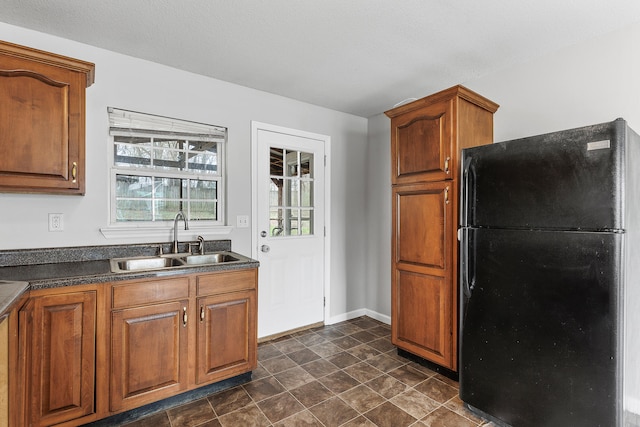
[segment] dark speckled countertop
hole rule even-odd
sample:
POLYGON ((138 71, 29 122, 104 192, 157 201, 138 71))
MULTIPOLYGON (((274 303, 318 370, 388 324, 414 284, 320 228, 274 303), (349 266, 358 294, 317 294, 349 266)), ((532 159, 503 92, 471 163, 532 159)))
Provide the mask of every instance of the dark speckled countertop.
MULTIPOLYGON (((92 283, 101 283, 149 277, 164 277, 172 275, 259 267, 259 262, 241 255, 242 262, 227 264, 188 266, 175 267, 158 270, 151 270, 131 272, 111 272, 110 259, 128 257, 157 255, 161 245, 164 253, 169 253, 171 242, 151 244, 117 245, 38 249, 10 250, 0 251, 0 309, 4 308, 0 314, 27 289, 40 289, 92 283)), ((231 240, 205 241, 205 252, 231 251, 231 240)))
POLYGON ((19 299, 22 294, 28 290, 29 286, 29 282, 15 281, 8 281, 0 280, 0 317, 4 316, 11 307, 13 303, 19 299))

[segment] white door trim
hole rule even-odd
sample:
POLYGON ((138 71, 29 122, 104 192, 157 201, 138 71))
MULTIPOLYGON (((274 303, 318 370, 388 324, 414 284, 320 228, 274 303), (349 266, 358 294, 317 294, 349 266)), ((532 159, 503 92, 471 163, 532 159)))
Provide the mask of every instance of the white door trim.
POLYGON ((324 296, 325 300, 324 311, 324 321, 330 320, 330 288, 331 266, 330 257, 331 235, 331 218, 330 214, 331 210, 331 158, 330 152, 331 144, 331 137, 326 135, 318 134, 284 127, 255 121, 251 121, 251 169, 252 173, 251 182, 252 186, 251 197, 252 202, 251 215, 251 255, 253 259, 258 259, 258 244, 257 199, 258 195, 257 170, 258 166, 257 151, 258 131, 261 130, 286 134, 323 141, 325 154, 325 181, 324 186, 325 190, 324 199, 325 236, 324 247, 324 296))

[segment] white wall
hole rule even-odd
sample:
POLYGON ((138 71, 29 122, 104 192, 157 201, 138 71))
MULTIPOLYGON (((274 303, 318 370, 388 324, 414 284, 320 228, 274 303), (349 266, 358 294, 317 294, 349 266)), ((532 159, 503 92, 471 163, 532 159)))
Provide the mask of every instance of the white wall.
MULTIPOLYGON (((250 124, 252 120, 331 136, 333 201, 330 216, 332 227, 330 316, 339 315, 365 307, 363 277, 353 271, 363 271, 365 225, 361 218, 364 207, 365 165, 363 156, 366 146, 367 120, 362 118, 167 67, 67 40, 9 25, 0 23, 0 39, 7 41, 96 63, 96 83, 87 89, 86 149, 87 183, 85 196, 67 196, 0 194, 0 249, 97 245, 148 241, 157 242, 159 238, 141 239, 106 239, 98 230, 108 224, 109 165, 107 160, 109 147, 107 110, 110 106, 228 127, 227 213, 230 225, 235 225, 235 216, 251 214, 250 124), (48 216, 52 212, 64 214, 64 232, 47 232, 48 216)), ((234 251, 250 255, 252 242, 250 229, 234 229, 231 233, 216 238, 231 238, 234 251)), ((170 235, 168 231, 166 238, 159 241, 170 241, 170 235)))
MULTIPOLYGON (((610 121, 623 117, 636 132, 640 132, 640 25, 636 25, 548 55, 524 64, 516 65, 462 84, 498 103, 500 107, 494 117, 494 132, 495 142, 610 121)), ((367 197, 369 249, 367 261, 368 294, 366 300, 370 310, 390 317, 390 254, 391 224, 391 198, 386 188, 380 189, 381 184, 389 187, 390 150, 389 146, 390 120, 381 114, 369 119, 368 161, 370 165, 369 182, 375 181, 377 185, 368 185, 367 197), (373 237, 375 232, 382 237, 373 237)), ((627 359, 629 379, 627 377, 625 407, 635 413, 640 413, 640 361, 627 359)), ((634 341, 626 354, 637 356, 640 352, 640 343, 634 341)), ((637 322, 630 328, 638 328, 636 310, 633 314, 637 322)), ((419 98, 430 93, 413 95, 419 98)))
POLYGON ((366 211, 368 215, 367 222, 367 234, 366 247, 368 248, 366 262, 367 293, 366 298, 367 307, 371 312, 376 313, 379 320, 390 322, 391 292, 390 288, 391 272, 391 194, 390 119, 382 114, 370 118, 368 129, 369 141, 367 149, 367 157, 368 168, 366 193, 367 197, 366 211))
MULTIPOLYGON (((636 25, 545 56, 527 63, 513 66, 474 80, 460 83, 499 104, 499 108, 494 117, 494 140, 501 141, 614 120, 619 117, 624 117, 635 131, 640 133, 640 25, 636 25)), ((369 174, 367 194, 368 232, 369 240, 376 234, 381 235, 376 245, 370 244, 367 261, 368 293, 367 297, 368 309, 390 316, 390 269, 377 263, 390 264, 390 250, 391 221, 391 199, 389 187, 390 177, 390 121, 383 113, 369 118, 369 133, 368 150, 369 174)), ((431 93, 415 93, 414 97, 421 98, 431 93)))

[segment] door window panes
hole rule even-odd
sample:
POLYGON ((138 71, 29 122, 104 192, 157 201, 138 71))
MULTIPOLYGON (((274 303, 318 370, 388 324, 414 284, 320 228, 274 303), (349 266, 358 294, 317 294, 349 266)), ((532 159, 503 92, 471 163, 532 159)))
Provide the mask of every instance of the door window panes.
POLYGON ((275 147, 270 147, 270 187, 269 201, 270 207, 269 212, 270 236, 301 236, 314 234, 314 228, 313 213, 314 209, 313 196, 314 186, 313 165, 314 159, 312 153, 284 149, 275 147))

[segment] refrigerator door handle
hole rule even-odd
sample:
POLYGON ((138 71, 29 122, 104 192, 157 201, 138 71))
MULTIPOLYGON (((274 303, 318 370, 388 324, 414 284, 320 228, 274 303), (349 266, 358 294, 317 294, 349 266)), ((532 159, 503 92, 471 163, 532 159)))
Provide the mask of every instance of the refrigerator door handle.
POLYGON ((460 246, 461 250, 460 259, 460 280, 463 294, 466 299, 470 298, 475 284, 475 258, 471 252, 472 247, 473 247, 469 237, 471 230, 467 228, 460 229, 461 235, 461 241, 460 246))
POLYGON ((461 187, 462 189, 460 199, 460 226, 467 226, 471 225, 473 210, 474 181, 473 176, 473 172, 471 167, 472 159, 469 157, 463 156, 463 164, 461 182, 462 183, 461 187))

